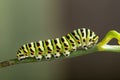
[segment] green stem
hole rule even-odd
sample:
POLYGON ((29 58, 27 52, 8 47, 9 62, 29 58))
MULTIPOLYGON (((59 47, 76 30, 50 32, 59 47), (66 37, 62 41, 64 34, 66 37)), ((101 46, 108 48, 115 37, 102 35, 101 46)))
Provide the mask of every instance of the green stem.
POLYGON ((95 47, 93 48, 92 48, 88 50, 79 50, 72 52, 70 56, 69 57, 65 57, 63 54, 60 58, 57 59, 56 57, 56 59, 52 57, 50 60, 44 60, 46 59, 39 60, 41 61, 34 59, 36 58, 26 58, 25 60, 21 61, 20 62, 17 58, 8 60, 6 61, 0 62, 0 68, 2 68, 13 65, 17 64, 28 63, 36 62, 47 61, 56 60, 68 58, 79 56, 80 56, 92 53, 97 51, 96 47, 95 47))
MULTIPOLYGON (((90 49, 86 50, 79 50, 72 52, 70 56, 65 58, 68 58, 75 57, 89 54, 100 51, 104 51, 107 52, 105 51, 110 52, 120 52, 120 45, 109 45, 107 44, 110 40, 114 38, 118 40, 118 43, 120 43, 120 33, 119 33, 116 31, 112 30, 108 32, 101 42, 100 42, 94 47, 90 49)), ((6 61, 0 62, 0 68, 2 68, 13 65, 25 63, 39 62, 44 61, 48 61, 61 59, 65 59, 64 55, 63 57, 62 55, 61 57, 57 59, 53 58, 53 57, 49 60, 41 59, 43 60, 39 61, 34 58, 26 58, 25 60, 21 61, 17 60, 17 58, 8 60, 6 61)))
MULTIPOLYGON (((99 42, 97 46, 99 51, 105 51, 107 49, 108 50, 113 48, 113 49, 117 48, 118 51, 119 47, 118 45, 108 45, 108 44, 110 41, 111 40, 114 38, 118 40, 118 44, 120 44, 120 33, 116 32, 118 31, 112 30, 108 32, 102 40, 103 41, 99 42)), ((115 50, 114 49, 114 51, 115 51, 115 50)))
POLYGON ((105 49, 102 51, 107 52, 120 52, 120 46, 116 45, 105 45, 101 47, 105 49))

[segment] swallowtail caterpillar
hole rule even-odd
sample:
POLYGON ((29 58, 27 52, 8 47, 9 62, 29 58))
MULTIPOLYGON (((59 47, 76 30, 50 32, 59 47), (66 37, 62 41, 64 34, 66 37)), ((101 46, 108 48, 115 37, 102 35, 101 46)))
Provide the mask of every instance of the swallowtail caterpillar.
POLYGON ((75 30, 70 33, 66 34, 67 35, 60 37, 62 38, 51 39, 40 41, 42 40, 35 42, 33 42, 25 44, 18 49, 17 56, 18 60, 22 60, 28 57, 32 57, 38 59, 36 60, 40 60, 44 58, 46 59, 50 59, 52 57, 58 58, 62 55, 68 56, 70 55, 72 51, 76 51, 78 49, 82 49, 86 50, 93 47, 94 46, 95 46, 98 41, 99 37, 92 31, 89 29, 85 28, 81 28, 76 30, 75 30))

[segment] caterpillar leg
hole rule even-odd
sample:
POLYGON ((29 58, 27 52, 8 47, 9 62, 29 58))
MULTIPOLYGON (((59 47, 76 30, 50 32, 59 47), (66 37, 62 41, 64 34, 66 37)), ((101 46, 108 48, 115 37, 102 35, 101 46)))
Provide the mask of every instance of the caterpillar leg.
POLYGON ((17 59, 20 60, 24 60, 26 58, 23 54, 19 54, 21 55, 17 56, 17 59))
POLYGON ((37 60, 41 60, 43 56, 41 55, 37 55, 39 56, 35 57, 37 60))
POLYGON ((55 53, 54 56, 56 58, 60 57, 60 53, 55 53))
POLYGON ((89 48, 87 46, 83 46, 82 49, 87 50, 89 48))
POLYGON ((53 56, 50 54, 46 54, 45 58, 47 59, 47 60, 51 58, 53 56))
POLYGON ((70 53, 71 52, 67 51, 63 53, 66 57, 70 55, 70 53))

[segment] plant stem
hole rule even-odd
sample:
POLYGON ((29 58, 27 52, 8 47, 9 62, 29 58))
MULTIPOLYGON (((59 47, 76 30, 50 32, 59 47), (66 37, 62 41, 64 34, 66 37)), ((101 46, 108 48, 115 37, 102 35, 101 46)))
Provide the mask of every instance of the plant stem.
POLYGON ((66 57, 62 55, 60 58, 56 59, 53 57, 49 60, 44 60, 46 59, 39 60, 41 61, 34 59, 36 58, 26 58, 25 60, 21 61, 20 62, 17 58, 8 60, 6 61, 0 62, 0 68, 2 68, 13 65, 25 63, 39 62, 44 61, 48 61, 62 59, 74 57, 85 55, 100 51, 111 52, 119 52, 120 54, 120 45, 109 45, 107 44, 110 40, 114 38, 118 40, 118 43, 120 43, 120 33, 116 32, 118 31, 112 30, 108 32, 101 42, 100 42, 94 47, 90 49, 86 50, 78 50, 70 53, 72 54, 68 57, 66 57))
POLYGON ((79 50, 72 52, 70 56, 68 57, 66 57, 63 55, 57 59, 56 57, 56 60, 53 56, 50 60, 44 60, 46 59, 39 60, 41 61, 34 59, 36 58, 26 58, 25 60, 21 61, 20 62, 17 58, 8 60, 6 61, 0 62, 0 68, 1 68, 13 65, 17 64, 26 63, 38 62, 45 61, 57 60, 61 59, 74 57, 79 56, 80 56, 92 53, 97 51, 96 47, 86 50, 79 50))

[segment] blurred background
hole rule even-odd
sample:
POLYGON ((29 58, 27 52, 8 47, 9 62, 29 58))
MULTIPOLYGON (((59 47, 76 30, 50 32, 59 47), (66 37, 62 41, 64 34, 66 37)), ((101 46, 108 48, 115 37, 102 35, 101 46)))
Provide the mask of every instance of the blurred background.
MULTIPOLYGON (((0 0, 0 61, 2 61, 16 57, 16 52, 19 47, 25 43, 34 41, 43 40, 50 38, 50 39, 58 37, 60 37, 65 34, 70 32, 75 29, 84 27, 92 29, 95 32, 100 36, 100 41, 108 31, 112 29, 116 30, 120 32, 120 1, 118 0, 0 0)), ((98 52, 100 53, 89 54, 91 55, 82 56, 74 58, 61 60, 36 63, 22 64, 8 67, 0 70, 0 80, 54 80, 92 80, 116 80, 120 79, 120 54, 105 52, 106 53, 98 52)), ((116 40, 112 40, 111 44, 116 44, 116 40)))

